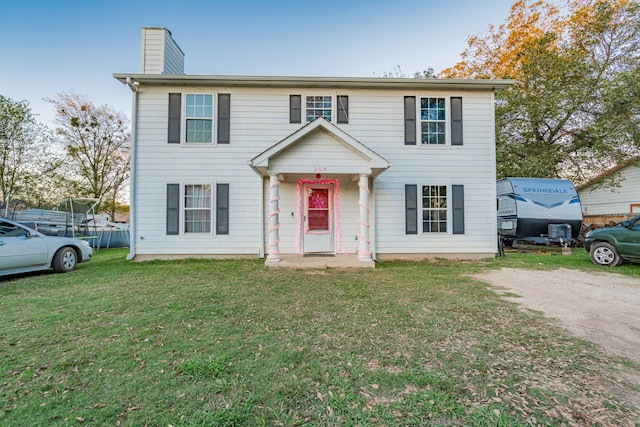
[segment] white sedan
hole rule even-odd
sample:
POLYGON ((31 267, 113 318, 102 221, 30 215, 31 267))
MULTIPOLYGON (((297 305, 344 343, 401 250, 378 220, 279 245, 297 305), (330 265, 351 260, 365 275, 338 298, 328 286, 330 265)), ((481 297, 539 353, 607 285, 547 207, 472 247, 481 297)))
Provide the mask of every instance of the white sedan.
POLYGON ((93 254, 93 250, 87 241, 74 238, 51 236, 47 236, 23 225, 0 217, 0 276, 43 270, 51 268, 58 273, 73 271, 78 263, 90 261, 93 254))

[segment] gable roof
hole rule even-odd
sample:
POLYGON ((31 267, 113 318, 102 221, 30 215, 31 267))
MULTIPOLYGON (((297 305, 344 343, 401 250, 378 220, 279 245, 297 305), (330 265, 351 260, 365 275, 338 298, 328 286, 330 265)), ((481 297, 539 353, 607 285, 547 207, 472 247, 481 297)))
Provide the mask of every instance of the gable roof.
MULTIPOLYGON (((331 138, 322 141, 333 141, 337 148, 343 150, 349 150, 361 160, 357 166, 361 169, 365 168, 367 173, 374 177, 380 174, 389 167, 388 161, 338 127, 321 117, 318 117, 293 133, 248 161, 248 163, 260 176, 268 176, 269 172, 270 162, 279 157, 312 135, 318 132, 323 132, 331 138)), ((354 164, 354 169, 350 172, 355 174, 356 168, 354 164)), ((343 170, 336 173, 348 173, 343 170)))
POLYGON ((591 179, 585 183, 576 187, 577 190, 580 191, 603 180, 608 177, 630 166, 640 166, 640 158, 632 158, 602 173, 591 179))

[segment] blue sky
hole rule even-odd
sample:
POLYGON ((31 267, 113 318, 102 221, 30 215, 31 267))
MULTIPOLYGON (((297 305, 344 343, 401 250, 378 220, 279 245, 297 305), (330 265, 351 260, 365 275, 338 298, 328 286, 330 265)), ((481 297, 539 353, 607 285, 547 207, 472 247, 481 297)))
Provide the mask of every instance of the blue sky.
POLYGON ((399 65, 406 74, 432 67, 437 72, 458 62, 470 35, 486 32, 490 24, 498 25, 504 22, 515 0, 414 0, 394 1, 330 0, 310 2, 285 0, 152 0, 29 0, 0 0, 0 94, 15 100, 27 100, 39 121, 52 127, 54 115, 52 106, 41 99, 70 91, 88 96, 95 105, 107 104, 131 117, 131 95, 129 89, 113 78, 112 73, 140 73, 140 28, 150 26, 168 28, 185 54, 185 72, 189 74, 296 76, 348 76, 371 77, 391 71, 399 65))

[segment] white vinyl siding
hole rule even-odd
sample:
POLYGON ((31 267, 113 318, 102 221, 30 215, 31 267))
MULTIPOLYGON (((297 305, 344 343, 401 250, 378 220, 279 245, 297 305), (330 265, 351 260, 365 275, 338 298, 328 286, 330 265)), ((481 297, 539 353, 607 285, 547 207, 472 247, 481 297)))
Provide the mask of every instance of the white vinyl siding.
POLYGON ((164 31, 159 29, 154 29, 142 28, 142 47, 143 53, 141 67, 141 72, 147 74, 161 74, 164 68, 164 31))
POLYGON ((184 54, 167 31, 164 35, 165 40, 164 49, 164 55, 163 74, 184 74, 184 54))
MULTIPOLYGON (((389 161, 392 166, 375 180, 375 186, 376 237, 376 253, 382 258, 390 259, 399 254, 450 254, 455 253, 478 254, 493 254, 496 248, 495 173, 495 131, 493 119, 493 95, 488 93, 450 93, 434 91, 432 97, 463 96, 464 145, 459 147, 449 145, 428 147, 403 145, 404 123, 403 98, 407 94, 397 94, 397 109, 387 111, 387 117, 383 116, 387 101, 381 92, 367 100, 367 113, 378 113, 366 116, 355 96, 351 96, 350 114, 351 118, 350 133, 358 138, 361 130, 372 137, 367 139, 368 146, 389 161), (413 184, 419 187, 427 183, 434 183, 440 185, 463 185, 466 220, 463 234, 439 233, 412 235, 406 233, 405 216, 405 185, 413 184), (398 141, 392 145, 385 141, 398 141)), ((418 100, 426 95, 422 93, 414 93, 418 100)))
POLYGON ((619 180, 619 186, 615 187, 602 187, 596 188, 593 184, 578 191, 582 208, 584 215, 623 215, 632 216, 640 213, 640 206, 634 206, 640 204, 640 167, 632 164, 620 169, 615 175, 617 180, 619 180))
POLYGON ((180 49, 172 38, 169 32, 164 28, 142 28, 142 47, 143 53, 141 62, 141 72, 144 74, 184 74, 184 54, 180 49))
MULTIPOLYGON (((136 195, 136 251, 140 254, 168 254, 257 255, 264 251, 268 227, 268 183, 247 165, 247 161, 300 129, 306 123, 289 123, 290 95, 296 93, 295 88, 260 88, 222 87, 197 89, 167 86, 155 88, 141 87, 138 97, 136 195), (232 212, 229 217, 230 235, 211 233, 171 236, 164 233, 166 210, 164 198, 166 183, 229 183, 232 212), (198 93, 230 93, 231 99, 230 145, 201 144, 167 145, 167 92, 198 93)), ((495 137, 493 115, 493 96, 491 92, 432 90, 408 94, 402 90, 345 89, 338 92, 349 97, 349 123, 340 125, 341 129, 388 161, 391 167, 372 181, 370 209, 372 250, 383 258, 398 254, 495 253, 495 137), (464 234, 438 233, 411 235, 405 234, 404 189, 406 184, 424 185, 430 183, 449 186, 464 185, 466 221, 464 234), (403 100, 405 95, 415 95, 417 100, 424 97, 445 98, 447 107, 451 96, 463 97, 464 146, 438 145, 430 148, 404 145, 404 121, 403 100)), ((282 253, 296 253, 298 214, 296 181, 300 177, 314 178, 319 173, 323 179, 337 171, 339 181, 341 240, 343 253, 355 253, 359 223, 357 173, 367 173, 360 165, 366 163, 360 155, 345 148, 331 135, 318 130, 288 150, 300 158, 294 166, 289 156, 274 157, 268 166, 285 170, 280 187, 280 249, 282 253), (292 166, 301 167, 294 174, 292 166)), ((303 104, 307 94, 323 94, 301 89, 303 104)))
MULTIPOLYGON (((136 230, 136 253, 141 254, 171 255, 225 255, 229 254, 257 256, 259 252, 261 227, 261 201, 260 178, 245 164, 249 155, 246 145, 183 144, 179 146, 166 143, 168 92, 181 92, 180 87, 154 89, 142 88, 139 97, 139 112, 137 122, 138 135, 137 142, 136 208, 134 215, 138 218, 136 230), (166 187, 167 183, 213 184, 214 198, 217 183, 229 183, 229 202, 230 208, 228 234, 221 234, 214 230, 210 233, 198 233, 171 235, 164 233, 166 218, 166 187)), ((240 135, 242 141, 254 139, 255 147, 264 147, 264 142, 256 132, 254 136, 232 126, 232 138, 240 135)), ((249 97, 242 101, 244 112, 252 112, 247 107, 255 98, 249 97)), ((231 113, 235 124, 236 103, 234 98, 231 113)), ((287 102, 281 104, 282 112, 287 112, 287 102)), ((238 117, 246 117, 239 122, 244 123, 247 117, 241 112, 238 117)), ((180 193, 181 204, 183 192, 181 188, 180 193)), ((179 227, 184 227, 182 219, 179 227)), ((259 128, 255 124, 251 129, 259 128)))
POLYGON ((282 171, 289 171, 299 173, 310 173, 313 177, 317 174, 346 173, 346 171, 350 171, 354 173, 366 172, 366 164, 362 158, 354 152, 337 143, 328 136, 322 132, 315 132, 304 139, 288 150, 285 155, 275 157, 270 162, 270 169, 275 172, 282 171))

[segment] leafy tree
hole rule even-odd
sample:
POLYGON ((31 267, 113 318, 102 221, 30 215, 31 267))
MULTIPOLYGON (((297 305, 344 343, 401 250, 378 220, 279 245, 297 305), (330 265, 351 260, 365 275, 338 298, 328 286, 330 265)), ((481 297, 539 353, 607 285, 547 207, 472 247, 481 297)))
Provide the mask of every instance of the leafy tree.
POLYGON ((470 37, 461 62, 441 73, 441 77, 514 79, 513 89, 496 94, 498 176, 565 177, 581 182, 609 167, 640 154, 640 142, 638 138, 639 97, 640 5, 632 0, 563 0, 562 8, 542 0, 535 1, 517 0, 505 24, 489 28, 488 34, 470 37))
POLYGON ((46 99, 56 109, 56 134, 64 145, 68 159, 70 175, 76 195, 84 197, 92 197, 108 203, 113 217, 117 200, 128 181, 130 165, 130 144, 131 136, 128 129, 128 119, 121 113, 106 105, 96 106, 85 96, 74 93, 60 93, 54 98, 46 99))
POLYGON ((31 206, 41 206, 50 204, 52 194, 46 190, 48 180, 55 172, 61 163, 59 158, 50 146, 50 136, 47 128, 36 121, 28 103, 24 101, 15 101, 7 97, 0 95, 0 193, 3 203, 10 196, 12 200, 20 200, 31 206))

